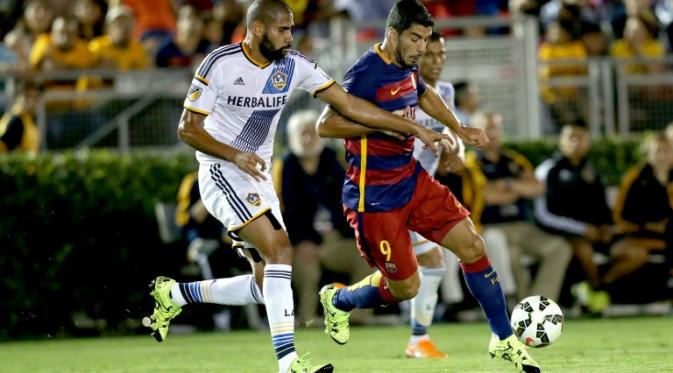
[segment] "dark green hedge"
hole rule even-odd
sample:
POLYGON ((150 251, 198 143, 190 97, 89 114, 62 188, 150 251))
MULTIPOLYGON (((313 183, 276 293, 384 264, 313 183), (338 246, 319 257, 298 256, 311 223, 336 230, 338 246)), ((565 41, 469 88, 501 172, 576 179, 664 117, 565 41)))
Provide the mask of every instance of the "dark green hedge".
POLYGON ((161 200, 174 201, 182 175, 196 167, 193 156, 187 153, 169 154, 140 153, 122 156, 105 150, 41 155, 36 158, 12 155, 0 157, 0 290, 3 300, 0 304, 0 338, 22 335, 42 335, 71 331, 73 312, 82 312, 96 319, 106 319, 111 328, 142 306, 147 282, 162 269, 171 270, 184 256, 184 252, 170 251, 160 244, 153 211, 154 202, 161 200))
MULTIPOLYGON (((146 283, 158 273, 177 273, 184 260, 184 248, 163 246, 158 237, 153 208, 156 201, 174 201, 182 175, 196 168, 192 153, 136 153, 125 155, 103 151, 49 154, 33 158, 18 155, 0 156, 0 293, 0 339, 28 335, 40 335, 76 332, 72 319, 72 313, 83 313, 92 318, 107 320, 108 330, 122 329, 124 319, 140 317, 147 308, 146 283)), ((597 142, 592 153, 599 170, 609 183, 616 184, 625 169, 635 163, 638 157, 638 141, 606 140, 597 142)), ((512 148, 521 152, 536 165, 554 152, 555 145, 551 140, 511 144, 512 148)))

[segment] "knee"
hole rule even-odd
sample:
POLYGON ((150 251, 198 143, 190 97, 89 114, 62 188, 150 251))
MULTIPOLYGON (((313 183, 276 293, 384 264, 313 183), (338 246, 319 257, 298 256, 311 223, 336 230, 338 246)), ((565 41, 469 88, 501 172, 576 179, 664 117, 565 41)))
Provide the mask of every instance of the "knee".
POLYGON ((462 247, 458 248, 458 255, 461 260, 465 263, 473 263, 480 259, 486 255, 485 243, 482 237, 475 233, 472 233, 468 241, 462 247))
POLYGON ((291 265, 293 261, 294 254, 294 250, 289 242, 281 242, 274 245, 269 256, 268 255, 267 262, 270 264, 284 264, 291 265))
POLYGON ((396 286, 390 286, 390 292, 398 301, 402 301, 414 298, 418 293, 420 286, 420 276, 415 276, 396 286))
POLYGON ((408 300, 413 298, 418 294, 419 286, 421 284, 415 284, 404 288, 398 289, 393 293, 394 292, 392 292, 396 299, 400 301, 408 300))
POLYGON ((630 252, 631 259, 633 262, 642 264, 646 262, 648 258, 648 251, 645 249, 638 247, 634 247, 630 252))

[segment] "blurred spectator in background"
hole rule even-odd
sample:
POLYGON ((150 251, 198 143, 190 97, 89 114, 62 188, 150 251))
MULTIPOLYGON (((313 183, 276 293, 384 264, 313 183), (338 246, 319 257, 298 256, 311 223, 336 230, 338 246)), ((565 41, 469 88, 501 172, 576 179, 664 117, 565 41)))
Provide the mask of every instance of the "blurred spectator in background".
POLYGON ((606 35, 599 24, 590 22, 583 22, 581 26, 581 32, 580 39, 584 46, 588 57, 601 57, 607 55, 608 45, 608 40, 606 35))
POLYGON ((127 5, 133 13, 135 21, 135 37, 140 39, 143 43, 148 51, 154 52, 162 40, 172 36, 176 29, 176 19, 175 15, 176 11, 171 0, 154 0, 150 1, 144 0, 109 0, 109 6, 112 7, 119 5, 127 5))
MULTIPOLYGON (((324 140, 318 136, 315 126, 319 115, 316 111, 301 111, 293 114, 288 121, 288 140, 290 151, 281 161, 276 161, 273 167, 273 178, 280 201, 283 216, 291 243, 295 249, 295 263, 302 263, 294 269, 293 284, 297 291, 298 302, 297 309, 297 318, 300 324, 310 323, 315 319, 318 300, 318 291, 323 267, 332 272, 346 274, 349 282, 353 283, 373 271, 360 257, 355 247, 353 232, 343 217, 341 199, 341 191, 345 170, 339 161, 335 151, 324 146, 324 140)), ((352 316, 364 323, 371 311, 353 313, 352 316)))
POLYGON ((666 236, 673 235, 668 222, 673 216, 673 145, 663 132, 652 136, 646 141, 647 151, 647 159, 645 163, 632 167, 624 176, 616 202, 614 210, 614 218, 617 225, 617 231, 625 236, 612 247, 612 262, 610 267, 603 277, 603 283, 608 286, 625 275, 633 272, 645 264, 651 251, 660 251, 666 249, 666 236))
POLYGON ((296 49, 305 56, 312 57, 314 53, 314 41, 310 34, 304 33, 298 40, 296 49))
POLYGON ((159 46, 156 53, 155 65, 158 67, 187 67, 197 65, 200 61, 199 55, 205 54, 205 50, 199 50, 203 29, 203 21, 196 13, 192 11, 195 8, 187 7, 183 7, 180 12, 180 16, 178 20, 176 36, 165 39, 159 46))
POLYGON ((59 17, 54 20, 51 33, 40 35, 36 41, 33 47, 30 58, 30 62, 33 67, 41 71, 75 69, 85 69, 91 67, 94 62, 94 58, 89 52, 85 42, 78 37, 78 25, 76 20, 72 18, 59 17))
POLYGON ((666 134, 670 142, 671 141, 673 144, 673 123, 669 123, 666 129, 666 134))
MULTIPOLYGON (((549 234, 530 222, 527 200, 543 196, 545 192, 545 186, 535 178, 533 167, 527 159, 522 155, 502 147, 502 116, 495 113, 479 113, 473 117, 472 125, 484 130, 490 141, 484 148, 477 151, 468 163, 468 167, 472 167, 486 179, 483 191, 485 207, 481 216, 481 223, 484 228, 484 237, 488 237, 489 231, 496 230, 505 234, 506 240, 502 246, 496 247, 489 245, 489 252, 499 250, 508 251, 511 258, 511 268, 507 268, 507 273, 513 274, 518 288, 518 300, 530 294, 538 294, 554 299, 558 299, 565 276, 566 269, 572 256, 572 251, 567 241, 560 237, 549 234), (523 267, 522 259, 524 255, 535 259, 539 264, 535 279, 531 282, 528 270, 523 267)), ((498 268, 498 273, 505 272, 498 268)))
MULTIPOLYGON (((67 76, 53 76, 45 83, 47 90, 76 90, 71 97, 67 99, 51 100, 46 103, 49 113, 47 127, 47 136, 45 140, 50 146, 61 147, 74 146, 81 137, 102 125, 102 118, 99 112, 95 111, 85 113, 81 110, 90 107, 91 101, 83 96, 89 88, 100 86, 100 79, 83 76, 79 77, 67 76)), ((95 63, 95 58, 89 51, 85 42, 78 37, 78 30, 77 21, 72 18, 57 17, 53 23, 51 33, 40 35, 36 41, 31 54, 31 66, 42 72, 85 69, 93 67, 95 63)))
POLYGON ((454 84, 455 96, 455 109, 454 111, 460 121, 466 125, 471 126, 471 117, 477 112, 480 103, 478 87, 475 84, 462 81, 454 84))
MULTIPOLYGON (((536 170, 536 178, 546 186, 546 195, 535 199, 535 217, 539 224, 552 232, 565 236, 571 243, 574 253, 582 268, 591 288, 598 289, 602 285, 597 266, 593 260, 594 249, 605 249, 612 239, 612 216, 606 200, 605 188, 600 176, 587 156, 591 146, 590 136, 586 125, 582 120, 563 125, 559 141, 560 153, 542 163, 536 170)), ((601 292, 592 308, 597 312, 606 306, 609 299, 606 292, 601 292)))
POLYGON ((221 46, 228 43, 224 43, 224 31, 222 22, 216 18, 211 14, 207 14, 203 19, 204 27, 202 44, 203 42, 205 46, 204 50, 208 53, 221 46))
POLYGON ((34 115, 40 94, 40 87, 32 82, 22 82, 18 88, 18 93, 11 108, 0 119, 0 153, 13 152, 24 152, 32 154, 37 154, 39 147, 39 132, 34 120, 34 115))
MULTIPOLYGON (((335 10, 346 16, 354 22, 365 22, 375 20, 385 20, 391 8, 395 4, 396 0, 334 0, 333 5, 335 10)), ((377 29, 360 29, 357 35, 358 42, 367 42, 378 38, 383 35, 381 30, 377 29)))
POLYGON ((608 7, 610 23, 613 31, 613 35, 615 39, 620 39, 624 37, 626 25, 628 18, 635 16, 641 11, 653 12, 655 3, 661 2, 663 0, 624 0, 620 1, 615 1, 610 4, 603 4, 608 7))
MULTIPOLYGON (((610 55, 615 58, 628 59, 639 57, 646 58, 659 58, 664 56, 665 52, 664 46, 658 39, 659 28, 656 17, 649 9, 639 10, 636 15, 628 17, 624 33, 624 38, 614 41, 610 48, 610 55)), ((661 72, 664 68, 663 63, 650 63, 631 63, 624 66, 624 72, 632 74, 639 74, 651 72, 661 72)))
POLYGON ((95 0, 75 0, 72 11, 79 24, 79 35, 81 39, 87 42, 98 36, 102 35, 103 31, 103 16, 105 13, 101 5, 95 0))
POLYGON ((22 19, 18 21, 14 29, 7 34, 5 38, 5 42, 7 46, 15 51, 18 61, 19 66, 25 66, 29 64, 32 49, 33 45, 40 34, 48 33, 54 18, 54 12, 49 3, 45 0, 33 0, 27 3, 22 19))
POLYGON ((575 23, 571 21, 557 21, 550 24, 547 30, 546 39, 539 48, 538 55, 540 63, 540 82, 543 101, 549 106, 551 116, 555 123, 563 123, 584 117, 586 111, 585 102, 580 95, 580 91, 574 86, 548 86, 545 81, 555 77, 586 75, 587 70, 586 65, 587 52, 583 42, 573 39, 573 30, 575 23))
POLYGON ((579 27, 582 22, 589 22, 599 24, 603 19, 603 4, 599 4, 595 1, 585 0, 551 0, 542 6, 540 13, 540 18, 545 28, 554 22, 571 22, 574 26, 573 38, 579 36, 579 27))
POLYGON ((242 23, 245 18, 245 8, 242 1, 236 0, 221 0, 215 3, 212 13, 215 19, 221 23, 223 35, 221 44, 224 45, 241 41, 245 28, 242 23), (238 41, 233 39, 234 34, 237 34, 238 41))
POLYGON ((219 248, 222 240, 226 238, 226 232, 221 224, 218 220, 208 213, 201 199, 198 183, 197 172, 193 172, 186 175, 181 182, 178 193, 178 203, 175 216, 176 224, 181 230, 182 237, 188 245, 187 258, 193 262, 199 262, 200 259, 205 258, 208 268, 203 275, 207 278, 212 278, 212 272, 207 263, 207 258, 215 249, 219 248))
POLYGON ((133 38, 133 18, 132 14, 128 8, 124 6, 117 6, 110 9, 106 15, 105 20, 105 35, 96 38, 88 44, 89 51, 95 56, 98 67, 122 70, 142 69, 149 67, 149 62, 145 50, 139 41, 133 38))

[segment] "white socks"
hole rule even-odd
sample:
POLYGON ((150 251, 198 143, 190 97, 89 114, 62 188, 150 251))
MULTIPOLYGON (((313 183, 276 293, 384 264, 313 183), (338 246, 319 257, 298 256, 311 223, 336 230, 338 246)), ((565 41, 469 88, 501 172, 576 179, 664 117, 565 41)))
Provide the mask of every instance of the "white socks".
POLYGON ((263 292, 273 345, 279 364, 279 371, 282 373, 287 372, 291 363, 297 356, 294 345, 294 311, 293 294, 291 286, 291 276, 292 266, 279 264, 266 264, 265 269, 263 287, 263 292))
POLYGON ((412 342, 416 342, 423 337, 427 337, 427 329, 432 323, 435 309, 438 299, 438 289, 445 271, 443 267, 434 268, 430 267, 420 267, 421 280, 418 294, 410 302, 410 314, 412 330, 412 342))
POLYGON ((175 283, 171 289, 171 296, 176 303, 181 306, 193 303, 211 303, 223 305, 237 306, 251 304, 263 304, 263 298, 260 290, 256 283, 253 275, 249 274, 229 278, 225 278, 186 283, 175 283))

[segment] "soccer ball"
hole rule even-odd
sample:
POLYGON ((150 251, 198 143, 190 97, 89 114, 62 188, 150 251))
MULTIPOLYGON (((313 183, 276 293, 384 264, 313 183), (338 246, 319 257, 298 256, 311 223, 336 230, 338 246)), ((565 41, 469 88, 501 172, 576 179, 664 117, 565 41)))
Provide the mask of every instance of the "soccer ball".
POLYGON ((536 295, 525 298, 520 303, 515 306, 511 316, 510 322, 514 332, 521 342, 531 347, 544 347, 556 341, 561 335, 563 328, 564 317, 559 307, 554 301, 543 296, 536 295))

